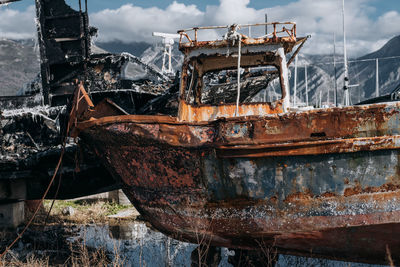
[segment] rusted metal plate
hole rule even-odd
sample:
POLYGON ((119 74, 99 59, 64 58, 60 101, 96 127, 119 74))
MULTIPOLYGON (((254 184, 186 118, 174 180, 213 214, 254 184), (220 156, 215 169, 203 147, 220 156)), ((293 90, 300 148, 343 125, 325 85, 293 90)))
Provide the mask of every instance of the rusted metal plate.
MULTIPOLYGON (((196 122, 203 122, 209 120, 215 120, 219 118, 231 117, 235 117, 236 105, 234 104, 228 104, 215 106, 213 105, 209 105, 193 106, 188 104, 184 101, 181 100, 179 110, 179 119, 183 121, 196 122)), ((268 103, 255 103, 243 104, 239 106, 239 116, 264 116, 268 114, 277 114, 283 112, 282 101, 279 101, 273 105, 268 103)))
POLYGON ((143 135, 150 133, 155 140, 164 141, 173 146, 183 146, 192 147, 202 143, 215 148, 221 157, 252 157, 298 155, 308 155, 351 152, 388 149, 395 149, 400 147, 399 137, 400 133, 400 104, 374 104, 376 105, 328 109, 265 115, 264 113, 273 112, 278 112, 279 106, 274 109, 268 104, 256 104, 240 105, 240 114, 252 116, 247 116, 217 119, 213 121, 202 121, 203 118, 208 116, 217 118, 225 115, 234 113, 234 105, 229 109, 225 105, 219 109, 214 106, 203 106, 196 109, 188 104, 186 108, 182 108, 180 116, 199 120, 194 122, 178 121, 175 117, 163 116, 129 115, 123 116, 105 117, 100 119, 78 123, 78 128, 85 129, 94 125, 99 125, 120 123, 135 124, 156 124, 160 129, 155 136, 141 127, 143 135), (213 139, 193 142, 192 136, 194 128, 200 137, 202 131, 210 131, 214 132, 213 139), (166 124, 170 125, 168 131, 162 129, 166 124))

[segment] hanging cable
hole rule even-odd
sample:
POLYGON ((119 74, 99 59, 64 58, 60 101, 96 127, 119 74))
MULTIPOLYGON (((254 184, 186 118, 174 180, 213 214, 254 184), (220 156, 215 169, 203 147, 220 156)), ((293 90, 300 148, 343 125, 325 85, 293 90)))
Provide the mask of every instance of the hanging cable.
POLYGON ((238 56, 237 73, 237 96, 236 103, 235 116, 239 116, 239 110, 240 92, 241 91, 240 84, 241 74, 240 70, 241 60, 241 35, 239 35, 238 40, 238 56))
MULTIPOLYGON (((224 39, 229 41, 233 44, 231 45, 234 46, 236 41, 238 42, 238 51, 237 72, 237 95, 235 112, 235 116, 238 116, 239 114, 240 91, 240 81, 241 75, 240 71, 241 59, 241 43, 242 35, 237 31, 240 27, 236 24, 232 24, 234 25, 229 26, 229 31, 225 34, 224 39)), ((227 56, 229 56, 229 45, 228 47, 227 56)))
POLYGON ((72 107, 69 118, 69 121, 67 125, 66 134, 63 140, 60 156, 53 175, 45 191, 32 216, 26 225, 11 244, 6 247, 4 251, 0 254, 0 259, 4 257, 7 253, 23 235, 32 223, 50 190, 50 189, 53 184, 62 165, 63 159, 65 153, 66 145, 68 138, 68 137, 70 130, 70 125, 74 125, 70 122, 73 122, 76 118, 75 119, 76 112, 78 109, 79 102, 80 100, 78 96, 77 100, 77 104, 72 107))
POLYGON ((18 235, 16 239, 8 246, 6 248, 0 255, 0 258, 3 258, 7 253, 23 235, 29 227, 33 221, 37 214, 53 183, 58 173, 58 171, 61 165, 65 151, 65 148, 66 142, 64 141, 62 148, 61 154, 54 173, 52 178, 43 196, 37 206, 30 220, 29 220, 27 224, 22 231, 18 235))

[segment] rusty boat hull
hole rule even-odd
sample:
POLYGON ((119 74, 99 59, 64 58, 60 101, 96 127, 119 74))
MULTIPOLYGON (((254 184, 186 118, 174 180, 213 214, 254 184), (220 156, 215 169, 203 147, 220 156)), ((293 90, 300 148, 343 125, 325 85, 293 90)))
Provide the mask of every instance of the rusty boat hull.
POLYGON ((169 116, 145 116, 133 115, 104 117, 79 123, 80 136, 99 156, 115 178, 123 184, 123 190, 145 219, 152 223, 155 228, 175 238, 196 243, 206 240, 212 245, 236 248, 253 249, 273 245, 282 253, 324 257, 365 262, 385 262, 387 251, 392 251, 392 256, 400 255, 400 239, 396 237, 400 226, 400 104, 392 103, 285 113, 266 116, 241 117, 194 123, 181 122, 169 116))

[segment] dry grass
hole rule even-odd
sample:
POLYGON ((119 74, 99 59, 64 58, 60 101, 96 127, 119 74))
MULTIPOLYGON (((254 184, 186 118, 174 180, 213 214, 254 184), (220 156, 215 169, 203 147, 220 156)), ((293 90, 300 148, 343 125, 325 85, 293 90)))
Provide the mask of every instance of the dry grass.
POLYGON ((71 248, 72 253, 70 257, 66 262, 68 266, 72 266, 76 267, 81 266, 89 267, 94 266, 107 266, 111 263, 104 249, 99 249, 94 251, 90 251, 84 244, 81 244, 78 248, 78 250, 73 250, 75 249, 71 248))
MULTIPOLYGON (((132 207, 109 202, 95 202, 91 203, 83 201, 65 201, 57 200, 54 204, 49 217, 48 222, 53 223, 75 223, 79 224, 98 223, 104 223, 108 221, 107 215, 117 214, 117 212, 132 207), (69 215, 64 213, 64 210, 70 206, 73 210, 73 214, 69 215)), ((37 223, 42 223, 46 218, 51 205, 52 201, 44 201, 44 208, 36 220, 37 223)))
POLYGON ((49 264, 49 260, 48 258, 42 259, 37 258, 33 255, 29 256, 26 260, 27 261, 21 261, 12 256, 8 255, 6 255, 6 259, 1 259, 0 262, 0 266, 3 267, 13 266, 20 267, 46 267, 50 266, 49 264))
POLYGON ((386 245, 386 250, 387 260, 390 267, 395 267, 392 257, 391 252, 388 245, 386 245))
POLYGON ((70 248, 68 252, 69 256, 64 259, 62 263, 55 263, 50 260, 49 256, 41 256, 34 253, 30 253, 25 259, 20 259, 15 256, 12 252, 6 254, 4 258, 0 259, 0 267, 16 266, 17 267, 36 267, 59 266, 85 267, 102 266, 108 266, 119 267, 126 266, 124 258, 122 259, 116 246, 114 248, 113 255, 113 259, 110 258, 108 253, 104 248, 94 249, 88 247, 84 244, 79 244, 75 243, 70 245, 70 248))

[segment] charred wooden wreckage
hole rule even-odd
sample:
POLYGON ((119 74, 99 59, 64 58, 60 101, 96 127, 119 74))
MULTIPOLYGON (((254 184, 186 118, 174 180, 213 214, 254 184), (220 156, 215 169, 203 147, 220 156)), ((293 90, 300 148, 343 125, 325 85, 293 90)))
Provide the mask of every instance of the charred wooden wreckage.
MULTIPOLYGON (((54 172, 59 156, 68 113, 69 102, 74 92, 76 80, 83 80, 95 104, 105 98, 113 100, 125 110, 131 113, 135 113, 151 100, 164 93, 173 85, 173 81, 151 66, 143 63, 140 59, 127 53, 113 54, 101 50, 93 46, 91 39, 98 30, 89 26, 87 5, 79 0, 79 10, 74 10, 62 0, 36 0, 38 40, 40 51, 41 76, 31 83, 22 95, 14 96, 0 97, 1 126, 0 187, 8 187, 17 182, 26 183, 26 193, 19 197, 25 199, 40 199, 54 172)), ((120 187, 107 172, 92 152, 70 140, 68 144, 60 177, 50 191, 48 198, 64 199, 113 190, 120 187), (56 189, 60 182, 60 190, 56 189)), ((0 194, 0 201, 8 202, 15 196, 11 193, 0 194)), ((18 0, 3 1, 0 4, 14 2, 18 0)))
MULTIPOLYGON (((80 100, 86 94, 82 84, 73 102, 78 107, 74 133, 97 154, 110 172, 122 185, 124 191, 143 217, 159 230, 177 239, 198 243, 199 236, 210 245, 242 249, 259 249, 261 245, 275 247, 282 253, 369 262, 385 262, 387 251, 400 256, 400 242, 395 233, 399 230, 400 164, 400 104, 396 102, 332 108, 321 108, 304 111, 290 106, 288 79, 288 66, 307 38, 297 38, 295 23, 269 23, 275 30, 269 35, 253 38, 240 33, 237 28, 256 25, 232 25, 222 41, 198 41, 198 32, 211 28, 195 28, 181 31, 180 49, 185 56, 180 79, 178 109, 168 115, 160 109, 142 114, 127 114, 107 99, 98 105, 80 100), (282 93, 280 99, 274 102, 254 102, 256 94, 275 78, 279 80, 282 93), (297 48, 288 62, 285 57, 297 48)), ((160 97, 149 104, 168 103, 160 97)))

